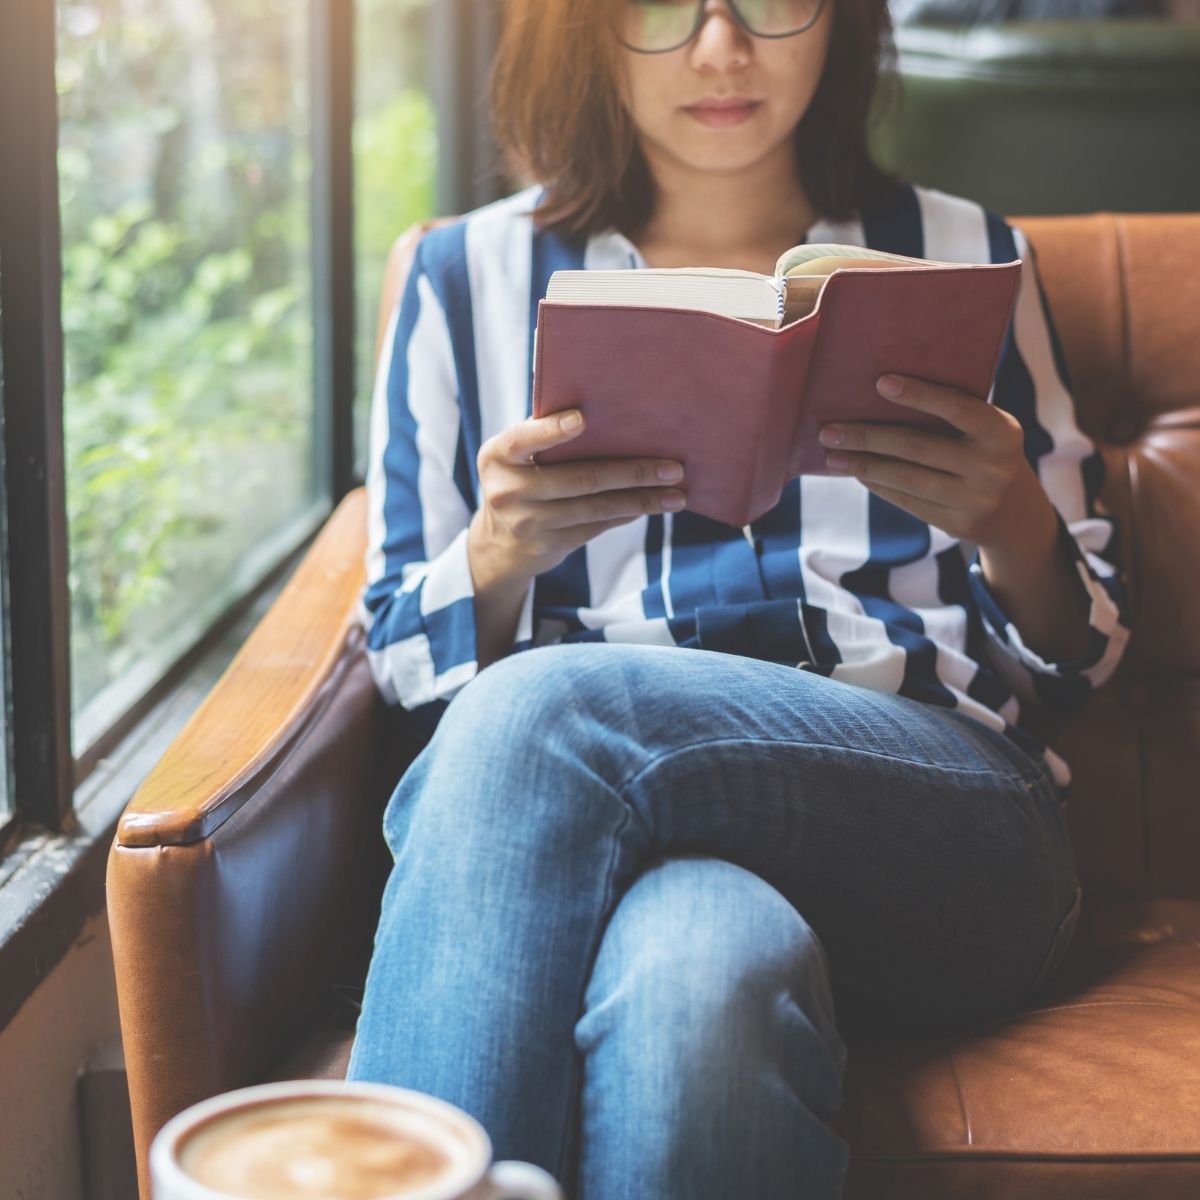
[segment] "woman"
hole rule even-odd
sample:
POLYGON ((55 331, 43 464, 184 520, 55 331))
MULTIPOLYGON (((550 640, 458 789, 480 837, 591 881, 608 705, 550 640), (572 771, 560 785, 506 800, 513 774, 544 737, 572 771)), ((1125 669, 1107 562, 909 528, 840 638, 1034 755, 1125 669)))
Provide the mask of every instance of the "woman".
POLYGON ((362 610, 373 672, 385 699, 437 721, 436 733, 397 786, 383 823, 395 863, 386 891, 349 1074, 437 1093, 476 1115, 502 1156, 539 1162, 579 1197, 837 1197, 850 1150, 829 1124, 842 1102, 846 1023, 856 1014, 907 1029, 964 1025, 1009 1012, 1049 982, 1073 933, 1081 894, 1061 808, 1068 771, 1028 729, 1036 711, 1071 708, 1112 671, 1126 638, 1106 519, 1095 508, 1101 461, 1075 425, 1062 362, 1023 237, 978 204, 889 178, 869 162, 864 129, 889 21, 883 0, 659 0, 511 0, 491 97, 499 137, 537 184, 424 236, 388 334, 372 415, 369 579, 362 610), (834 475, 792 480, 777 507, 742 532, 690 514, 677 464, 643 459, 535 467, 530 454, 578 435, 568 416, 529 420, 532 324, 552 269, 719 265, 769 272, 782 250, 804 241, 853 243, 939 259, 1026 262, 990 406, 949 387, 907 378, 896 402, 946 417, 961 433, 947 438, 845 424, 822 431, 834 475))

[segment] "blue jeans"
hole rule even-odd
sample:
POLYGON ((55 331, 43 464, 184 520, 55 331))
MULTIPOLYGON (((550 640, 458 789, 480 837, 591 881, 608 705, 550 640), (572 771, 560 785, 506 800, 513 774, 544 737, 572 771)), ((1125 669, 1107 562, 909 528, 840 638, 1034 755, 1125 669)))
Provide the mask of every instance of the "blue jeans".
POLYGON ((849 1026, 912 1032, 965 1027, 1002 1015, 1038 994, 1055 972, 1073 932, 1081 895, 1058 792, 1040 760, 967 716, 769 662, 703 650, 594 643, 541 647, 491 665, 454 697, 430 741, 401 779, 383 817, 392 858, 348 1077, 396 1083, 441 1096, 474 1115, 491 1134, 497 1157, 525 1159, 548 1169, 578 1200, 786 1200, 839 1197, 850 1148, 827 1124, 841 1105, 849 1026))

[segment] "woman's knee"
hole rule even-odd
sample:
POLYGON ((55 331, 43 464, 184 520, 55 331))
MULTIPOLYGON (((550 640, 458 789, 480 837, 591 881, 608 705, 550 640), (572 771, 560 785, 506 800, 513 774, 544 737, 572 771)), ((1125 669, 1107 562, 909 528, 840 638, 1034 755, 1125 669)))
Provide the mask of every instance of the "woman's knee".
POLYGON ((500 659, 471 680, 450 702, 425 750, 425 759, 466 768, 497 779, 582 767, 615 787, 647 756, 645 706, 652 706, 654 666, 645 664, 639 651, 662 649, 654 647, 621 647, 587 643, 535 648, 500 659))
POLYGON ((477 742, 483 739, 498 739, 518 752, 525 751, 531 741, 543 739, 588 716, 611 684, 613 659, 603 651, 614 648, 585 644, 538 647, 507 656, 485 668, 459 691, 444 712, 433 737, 445 740, 450 736, 477 742))
POLYGON ((582 744, 574 728, 581 704, 579 673, 572 671, 571 655, 546 653, 559 647, 546 647, 512 655, 486 668, 457 693, 442 715, 428 743, 411 766, 403 784, 424 784, 449 774, 462 775, 464 780, 485 778, 502 787, 505 779, 536 767, 538 758, 561 753, 562 747, 582 744))
POLYGON ((620 772, 609 768, 611 732, 600 709, 604 670, 589 646, 555 646, 534 649, 504 658, 483 671, 453 698, 429 741, 397 785, 385 812, 384 828, 393 847, 416 819, 453 825, 456 843, 469 839, 472 828, 500 843, 506 829, 514 829, 525 843, 538 836, 551 846, 563 844, 565 821, 573 830, 597 817, 597 828, 608 828, 626 809, 608 779, 620 772))
POLYGON ((781 1067, 792 1061, 801 1074, 823 1074, 829 1093, 838 1093, 847 1050, 834 1021, 831 984, 824 947, 801 914, 775 889, 753 873, 719 858, 690 855, 663 858, 640 875, 618 902, 601 941, 575 1036, 580 1049, 587 1053, 607 1038, 629 1047, 630 1054, 655 1054, 674 1075, 737 1069, 737 1064, 779 1059, 781 1067))

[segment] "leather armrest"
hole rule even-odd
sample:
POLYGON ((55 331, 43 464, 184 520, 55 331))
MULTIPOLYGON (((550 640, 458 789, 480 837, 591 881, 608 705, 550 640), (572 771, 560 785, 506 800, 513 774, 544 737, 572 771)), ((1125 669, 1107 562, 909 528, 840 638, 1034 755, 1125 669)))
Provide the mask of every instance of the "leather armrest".
POLYGON ((209 836, 242 807, 287 757, 328 704, 360 649, 354 612, 363 583, 366 513, 365 491, 361 487, 348 495, 330 518, 282 592, 208 696, 140 786, 120 820, 116 841, 117 847, 183 846, 209 836))
POLYGON ((331 984, 356 979, 369 951, 389 859, 380 829, 381 809, 417 742, 404 726, 404 712, 384 706, 369 670, 355 610, 362 582, 366 527, 365 494, 361 488, 346 497, 234 661, 137 792, 118 830, 108 865, 108 909, 142 1196, 149 1196, 146 1161, 151 1138, 170 1116, 206 1096, 261 1080, 331 999, 331 984))

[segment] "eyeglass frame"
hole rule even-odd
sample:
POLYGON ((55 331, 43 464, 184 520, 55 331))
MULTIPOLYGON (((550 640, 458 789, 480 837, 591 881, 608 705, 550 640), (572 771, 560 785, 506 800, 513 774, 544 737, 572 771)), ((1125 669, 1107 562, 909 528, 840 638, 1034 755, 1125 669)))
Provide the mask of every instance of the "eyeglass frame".
MULTIPOLYGON (((774 40, 796 36, 806 31, 814 25, 819 18, 824 8, 826 0, 817 0, 816 9, 811 19, 804 25, 797 29, 785 33, 773 34, 764 34, 756 32, 749 25, 738 7, 738 0, 727 0, 728 7, 736 23, 748 34, 754 37, 774 40)), ((633 52, 645 54, 667 53, 681 48, 692 42, 704 24, 706 0, 697 0, 695 18, 691 31, 682 41, 672 46, 653 50, 631 45, 617 33, 617 38, 621 45, 633 52)))

